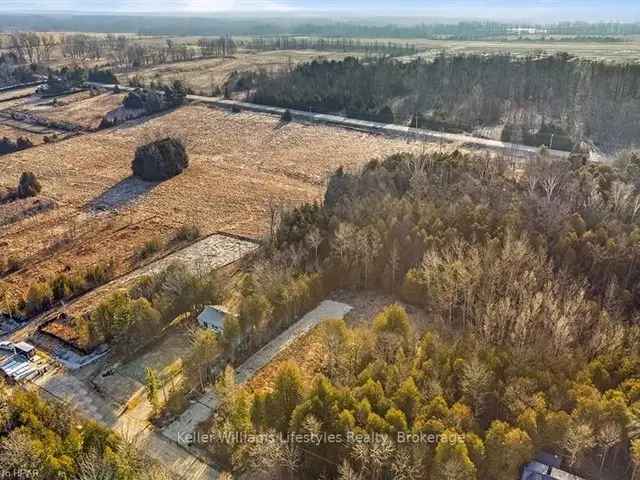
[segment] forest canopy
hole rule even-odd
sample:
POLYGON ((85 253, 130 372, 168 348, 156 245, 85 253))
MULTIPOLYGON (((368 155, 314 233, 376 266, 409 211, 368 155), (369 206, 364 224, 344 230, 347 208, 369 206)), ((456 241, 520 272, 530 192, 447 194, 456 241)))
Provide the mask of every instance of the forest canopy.
MULTIPOLYGON (((336 171, 329 181, 323 205, 309 204, 284 213, 272 240, 269 257, 249 278, 250 293, 240 304, 246 310, 269 284, 264 272, 288 272, 293 278, 316 274, 326 291, 338 289, 383 291, 399 299, 365 323, 350 327, 343 321, 329 321, 320 329, 322 352, 312 380, 294 363, 283 363, 270 388, 255 391, 236 385, 226 374, 220 386, 225 398, 219 415, 205 428, 220 440, 229 432, 324 435, 377 434, 375 442, 322 442, 295 446, 275 440, 258 445, 222 441, 202 444, 221 462, 237 472, 249 471, 261 478, 406 478, 507 480, 519 477, 520 467, 542 449, 562 456, 564 468, 592 479, 603 473, 622 475, 640 466, 640 397, 636 394, 640 368, 638 315, 640 307, 638 248, 640 200, 640 157, 635 153, 622 154, 612 166, 589 162, 579 148, 565 161, 544 155, 520 168, 499 158, 454 154, 398 155, 372 161, 358 172, 336 171), (430 434, 436 441, 415 444, 399 441, 399 434, 430 434), (423 312, 429 325, 415 323, 416 308, 423 312)), ((279 292, 284 299, 298 291, 292 285, 279 292)))
POLYGON ((374 59, 312 62, 284 72, 264 73, 258 78, 251 74, 252 98, 256 103, 327 113, 340 113, 357 118, 404 124, 426 129, 470 132, 479 127, 504 127, 502 140, 568 150, 578 141, 589 141, 604 149, 612 150, 634 145, 640 137, 640 66, 581 60, 565 54, 534 56, 519 58, 508 55, 441 55, 431 61, 400 62, 392 59, 374 59))

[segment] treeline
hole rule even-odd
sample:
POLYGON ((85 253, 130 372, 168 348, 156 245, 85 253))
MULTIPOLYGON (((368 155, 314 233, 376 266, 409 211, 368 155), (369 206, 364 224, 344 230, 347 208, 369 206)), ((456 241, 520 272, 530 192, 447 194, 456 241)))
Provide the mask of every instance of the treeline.
POLYGON ((524 35, 558 35, 583 37, 588 36, 598 37, 607 36, 625 36, 638 35, 640 31, 640 23, 605 23, 565 22, 554 24, 530 24, 530 25, 477 21, 467 22, 406 25, 377 25, 359 24, 355 22, 309 23, 291 28, 291 33, 299 35, 318 35, 375 38, 417 38, 463 40, 474 40, 509 37, 524 35))
POLYGON ((196 45, 176 42, 170 39, 162 42, 148 44, 130 36, 110 34, 104 35, 79 33, 54 35, 32 32, 17 32, 10 34, 3 47, 9 52, 3 54, 14 63, 35 65, 48 63, 57 54, 65 58, 69 58, 78 63, 89 61, 104 61, 120 69, 136 68, 144 66, 184 61, 202 57, 226 57, 235 53, 236 47, 234 40, 228 34, 217 38, 203 38, 198 40, 196 45))
POLYGON ((128 109, 144 109, 149 114, 156 113, 163 110, 181 105, 183 104, 187 94, 191 93, 180 80, 174 80, 171 85, 161 84, 154 81, 150 82, 149 89, 144 88, 135 77, 130 81, 130 85, 137 87, 136 90, 129 92, 123 100, 123 106, 128 109))
POLYGON ((20 65, 17 57, 12 54, 2 53, 4 54, 0 54, 0 87, 16 85, 35 81, 37 68, 30 66, 20 65))
POLYGON ((114 66, 121 68, 136 68, 153 65, 186 61, 202 58, 222 58, 233 55, 237 49, 235 41, 229 36, 222 36, 216 39, 208 38, 202 38, 197 41, 197 45, 192 45, 185 43, 178 43, 168 38, 165 45, 148 45, 120 36, 117 39, 117 48, 113 50, 111 56, 114 66))
POLYGON ((239 42, 239 46, 252 50, 264 51, 283 50, 309 50, 355 52, 362 52, 366 54, 380 54, 393 56, 408 55, 416 54, 418 50, 414 44, 401 44, 396 42, 386 41, 371 41, 349 38, 314 38, 283 36, 281 37, 261 37, 239 42))
MULTIPOLYGON (((490 56, 468 55, 449 56, 442 54, 430 62, 416 61, 408 63, 382 59, 313 62, 296 66, 288 71, 262 73, 250 82, 256 86, 252 99, 257 103, 329 113, 339 112, 353 117, 408 124, 421 128, 470 131, 478 127, 506 125, 514 130, 525 129, 525 137, 538 134, 546 126, 548 141, 544 144, 553 147, 552 139, 568 135, 571 144, 578 140, 589 140, 604 148, 622 147, 635 144, 640 134, 640 68, 636 65, 617 65, 601 62, 579 60, 566 54, 517 58, 507 54, 490 56)), ((513 141, 523 140, 509 137, 513 141)))
POLYGON ((567 160, 547 159, 543 153, 520 173, 502 159, 456 153, 419 156, 399 155, 371 162, 356 174, 338 170, 329 181, 323 206, 306 205, 284 213, 267 249, 271 264, 286 267, 293 279, 302 272, 320 274, 325 289, 374 290, 391 293, 424 311, 433 328, 421 332, 401 306, 392 306, 373 319, 372 327, 349 329, 341 322, 330 322, 324 329, 319 377, 307 384, 297 367, 288 365, 275 377, 272 390, 252 392, 234 385, 226 374, 221 389, 224 406, 209 428, 215 439, 229 439, 228 432, 308 434, 309 443, 281 443, 275 435, 258 444, 220 441, 205 445, 232 469, 267 473, 267 478, 383 478, 404 475, 409 478, 508 480, 518 476, 519 468, 540 449, 563 455, 566 468, 591 477, 608 473, 627 477, 640 466, 637 381, 640 370, 638 345, 640 302, 640 266, 635 255, 640 207, 640 154, 623 154, 613 166, 591 163, 581 147, 567 160), (323 434, 344 434, 380 434, 372 444, 322 441, 323 434), (433 434, 426 443, 399 442, 398 433, 433 434))
POLYGON ((454 328, 477 329, 477 334, 497 343, 530 343, 528 335, 558 327, 549 312, 562 312, 562 334, 548 334, 558 348, 575 349, 595 356, 609 342, 620 340, 609 334, 624 324, 634 324, 640 311, 640 271, 634 250, 640 212, 639 154, 631 152, 620 157, 615 167, 587 162, 585 153, 573 153, 570 160, 548 159, 544 156, 528 164, 523 175, 514 181, 507 163, 458 154, 422 157, 394 156, 381 162, 373 161, 359 175, 339 171, 329 180, 324 207, 308 206, 286 214, 274 240, 277 247, 296 252, 298 265, 315 266, 316 250, 329 288, 378 288, 402 293, 409 302, 426 306, 454 328), (544 291, 544 300, 535 307, 548 314, 518 317, 529 301, 544 291), (534 324, 516 328, 521 321, 534 324))
POLYGON ((48 401, 36 393, 18 388, 10 390, 0 380, 0 465, 5 478, 20 478, 26 475, 32 478, 46 479, 61 478, 89 479, 102 478, 116 478, 124 480, 163 480, 168 478, 157 465, 149 461, 134 446, 99 424, 79 418, 67 404, 56 401, 48 401))
MULTIPOLYGON (((24 299, 11 294, 10 287, 0 281, 0 315, 5 315, 18 320, 25 321, 51 308, 60 302, 71 300, 111 280, 115 273, 115 265, 111 261, 96 264, 88 268, 82 273, 70 275, 65 273, 61 273, 47 280, 33 283, 29 288, 24 299)), ((17 194, 19 199, 37 194, 40 190, 40 186, 33 174, 25 173, 21 179, 17 194), (24 191, 28 188, 33 188, 32 192, 24 191)), ((9 274, 12 268, 5 271, 0 271, 0 275, 9 274)), ((7 262, 17 267, 16 260, 7 262)))
POLYGON ((130 289, 115 292, 107 298, 91 313, 79 323, 81 327, 79 333, 84 337, 82 343, 92 348, 104 342, 111 344, 120 351, 126 351, 137 345, 144 344, 151 335, 160 333, 167 325, 180 315, 187 313, 197 314, 205 305, 218 303, 220 299, 220 290, 216 281, 214 272, 199 274, 192 273, 184 265, 174 264, 157 275, 140 278, 130 289))
MULTIPOLYGON (((357 21, 341 22, 322 18, 314 19, 271 18, 267 21, 253 18, 227 18, 167 16, 115 15, 52 15, 4 14, 0 20, 0 28, 8 30, 75 32, 121 33, 125 32, 152 35, 177 35, 181 36, 202 35, 308 35, 375 38, 441 38, 478 39, 512 35, 514 29, 523 27, 522 23, 514 24, 508 22, 470 21, 451 23, 420 23, 401 25, 378 21, 357 21)), ((529 28, 555 35, 604 36, 640 35, 640 23, 609 22, 605 23, 571 22, 524 25, 529 28)))

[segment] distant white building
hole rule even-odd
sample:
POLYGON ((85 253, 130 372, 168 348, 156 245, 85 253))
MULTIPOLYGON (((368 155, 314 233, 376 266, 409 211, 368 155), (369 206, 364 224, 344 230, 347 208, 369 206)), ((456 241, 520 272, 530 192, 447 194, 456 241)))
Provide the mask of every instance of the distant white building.
POLYGON ((34 346, 26 342, 20 342, 15 344, 16 353, 18 353, 29 359, 33 358, 36 354, 36 350, 34 346))
POLYGON ((512 27, 507 30, 511 33, 520 35, 525 34, 535 35, 536 34, 547 34, 548 30, 544 29, 540 29, 531 27, 512 27))
POLYGON ((224 330, 224 323, 226 316, 234 317, 236 316, 225 307, 220 305, 213 305, 215 306, 207 305, 198 316, 197 320, 200 326, 210 329, 219 334, 222 334, 224 330))

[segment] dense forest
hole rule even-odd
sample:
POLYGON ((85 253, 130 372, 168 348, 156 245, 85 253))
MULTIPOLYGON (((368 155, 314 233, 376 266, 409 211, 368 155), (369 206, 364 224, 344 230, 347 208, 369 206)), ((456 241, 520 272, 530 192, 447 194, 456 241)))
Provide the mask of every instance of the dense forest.
POLYGON ((252 99, 257 103, 322 112, 338 112, 358 118, 408 124, 416 127, 450 131, 472 131, 477 127, 505 126, 503 140, 569 150, 577 140, 591 141, 601 148, 612 149, 634 145, 640 135, 640 66, 578 60, 566 54, 517 58, 507 54, 490 56, 470 55, 450 56, 443 54, 430 61, 399 62, 391 59, 328 61, 304 64, 285 72, 263 73, 258 79, 252 72, 250 82, 239 82, 244 85, 251 84, 253 89, 252 99))
POLYGON ((391 305, 364 326, 350 327, 340 320, 322 326, 324 353, 315 379, 308 381, 297 365, 286 364, 275 377, 272 389, 253 392, 237 385, 228 371, 218 385, 224 400, 221 413, 209 424, 203 445, 234 471, 252 471, 252 478, 404 478, 510 480, 518 477, 519 467, 541 449, 561 455, 565 468, 595 478, 604 471, 616 478, 634 478, 640 462, 639 327, 640 300, 638 255, 640 188, 640 156, 631 152, 620 156, 614 165, 591 164, 584 153, 576 151, 569 160, 551 160, 543 155, 520 170, 498 158, 468 156, 459 153, 422 156, 398 155, 370 163, 359 172, 337 171, 329 181, 323 205, 306 205, 284 213, 267 249, 267 256, 246 280, 240 307, 247 333, 269 321, 271 309, 305 289, 269 279, 317 277, 322 290, 346 289, 383 291, 424 312, 429 325, 418 324, 401 304, 391 305), (235 432, 269 434, 257 443, 228 435, 235 432), (344 440, 356 434, 375 435, 370 443, 344 440), (407 433, 427 435, 427 441, 404 441, 407 433), (303 440, 281 443, 279 434, 294 438, 303 440))
POLYGON ((16 388, 11 390, 4 384, 0 382, 0 472, 3 478, 12 479, 26 478, 39 479, 69 479, 84 480, 107 479, 136 480, 164 480, 169 478, 158 466, 145 459, 132 445, 104 427, 77 417, 67 405, 57 400, 48 400, 31 391, 16 388))

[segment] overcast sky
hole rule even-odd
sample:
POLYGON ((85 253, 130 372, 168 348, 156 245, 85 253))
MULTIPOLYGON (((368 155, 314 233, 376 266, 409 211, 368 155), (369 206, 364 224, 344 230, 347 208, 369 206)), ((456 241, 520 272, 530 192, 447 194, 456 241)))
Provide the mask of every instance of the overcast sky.
POLYGON ((259 13, 294 13, 298 14, 326 12, 347 13, 363 16, 371 14, 399 15, 418 14, 431 17, 454 18, 476 18, 502 20, 509 19, 540 21, 578 20, 603 21, 640 21, 640 0, 613 0, 608 2, 592 0, 531 0, 527 1, 501 0, 397 0, 393 1, 383 0, 0 0, 0 11, 11 12, 45 12, 140 13, 144 12, 169 13, 208 13, 223 12, 231 14, 252 12, 259 13))

